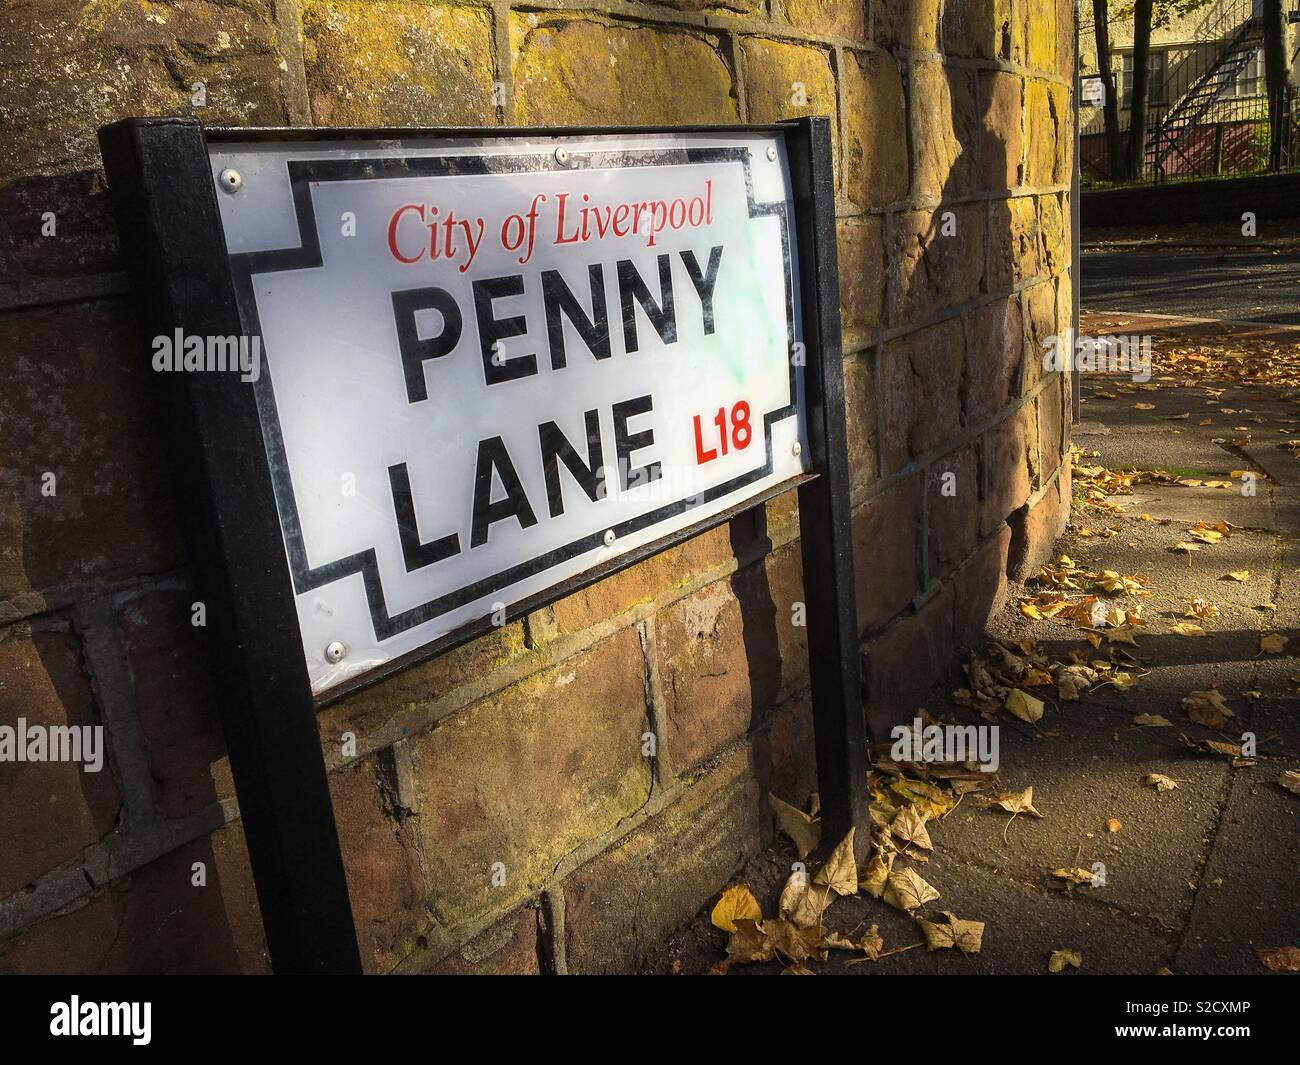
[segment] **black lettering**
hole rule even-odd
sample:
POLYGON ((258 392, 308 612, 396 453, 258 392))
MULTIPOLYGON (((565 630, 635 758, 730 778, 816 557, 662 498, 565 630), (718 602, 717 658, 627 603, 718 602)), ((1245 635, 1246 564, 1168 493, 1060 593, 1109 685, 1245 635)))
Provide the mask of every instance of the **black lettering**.
POLYGON ((611 358, 611 343, 602 265, 594 264, 588 267, 593 313, 590 318, 569 288, 560 273, 554 270, 543 271, 541 276, 548 338, 552 369, 559 369, 566 366, 564 328, 561 316, 567 317, 597 360, 611 358))
POLYGON ((451 557, 459 553, 460 549, 458 534, 451 533, 426 543, 421 542, 419 534, 407 465, 403 463, 388 467, 391 489, 403 556, 407 573, 451 557))
POLYGON ((394 292, 391 295, 409 403, 427 400, 427 388, 423 364, 427 360, 444 356, 451 352, 459 341, 462 331, 462 316, 454 299, 446 290, 436 287, 430 287, 394 292), (436 337, 419 338, 415 317, 416 312, 428 309, 438 310, 443 320, 442 330, 436 337))
POLYGON ((474 488, 470 547, 473 548, 487 543, 489 526, 494 523, 515 516, 523 529, 537 524, 537 520, 501 437, 493 437, 479 443, 474 488), (506 493, 505 498, 495 502, 491 501, 494 469, 506 493))
POLYGON ((497 299, 524 294, 524 283, 522 275, 502 276, 473 282, 474 302, 486 383, 491 385, 535 374, 538 370, 535 353, 506 358, 503 345, 498 351, 498 343, 506 339, 525 334, 527 330, 526 321, 522 315, 499 319, 495 318, 492 303, 497 299))
POLYGON ((549 507, 550 517, 558 517, 564 510, 558 465, 561 460, 592 502, 606 497, 606 488, 601 471, 603 463, 603 451, 597 410, 589 410, 584 415, 588 456, 585 463, 555 422, 547 422, 539 426, 540 449, 549 507))
POLYGON ((631 469, 631 453, 654 444, 653 429, 634 433, 628 433, 627 421, 632 417, 653 411, 651 395, 647 395, 616 404, 612 407, 617 459, 622 487, 625 492, 632 486, 650 483, 661 478, 661 463, 656 461, 637 469, 631 469))
POLYGON ((715 329, 713 295, 723 250, 723 246, 714 246, 711 250, 707 275, 702 276, 694 253, 688 249, 680 253, 691 280, 701 301, 704 333, 708 335, 713 334, 715 329))
POLYGON ((670 255, 665 253, 658 256, 658 269, 660 285, 660 302, 656 304, 644 281, 631 260, 618 260, 617 268, 625 346, 627 353, 639 351, 634 300, 639 304, 664 344, 675 343, 677 338, 671 275, 670 255))

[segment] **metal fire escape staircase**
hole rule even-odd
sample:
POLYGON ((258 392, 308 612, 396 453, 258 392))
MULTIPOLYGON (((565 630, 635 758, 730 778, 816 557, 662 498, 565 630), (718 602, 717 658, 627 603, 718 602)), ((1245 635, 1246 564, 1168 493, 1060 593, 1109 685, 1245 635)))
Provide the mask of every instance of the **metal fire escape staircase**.
POLYGON ((1188 85, 1187 89, 1149 134, 1145 148, 1145 160, 1149 169, 1159 173, 1168 157, 1177 151, 1198 174, 1195 163, 1182 152, 1181 145, 1215 104, 1227 93, 1261 44, 1262 34, 1258 0, 1234 0, 1217 4, 1197 28, 1196 39, 1200 41, 1224 41, 1223 46, 1198 76, 1194 64, 1206 61, 1198 49, 1191 49, 1170 71, 1165 81, 1166 98, 1180 85, 1188 85))

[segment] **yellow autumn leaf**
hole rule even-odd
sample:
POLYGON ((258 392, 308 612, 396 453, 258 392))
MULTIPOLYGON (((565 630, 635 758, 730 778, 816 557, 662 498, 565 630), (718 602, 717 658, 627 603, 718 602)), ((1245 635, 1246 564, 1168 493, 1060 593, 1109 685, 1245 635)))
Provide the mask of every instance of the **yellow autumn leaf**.
POLYGON ((1062 971, 1068 966, 1079 968, 1083 961, 1081 952, 1071 949, 1058 949, 1052 951, 1048 963, 1048 971, 1052 973, 1058 973, 1062 971))
POLYGON ((1181 622, 1172 626, 1172 631, 1177 634, 1187 637, 1200 637, 1206 635, 1206 630, 1199 625, 1188 622, 1181 622))
POLYGON ((1044 711, 1044 703, 1018 688, 1014 688, 1007 694, 1004 705, 1007 711, 1017 718, 1031 724, 1035 723, 1042 718, 1044 711))
POLYGON ((1260 648, 1261 652, 1273 654, 1280 654, 1283 650, 1289 641, 1289 638, 1276 633, 1273 633, 1260 638, 1260 648))
POLYGON ((733 933, 737 931, 736 920, 741 919, 761 922, 762 918, 761 907, 746 885, 738 884, 725 890, 713 909, 711 915, 711 921, 714 926, 726 932, 733 933))
POLYGON ((847 835, 835 849, 815 877, 816 883, 827 886, 837 894, 843 896, 855 895, 858 891, 858 876, 854 853, 854 839, 856 828, 851 828, 847 835))
POLYGON ((1245 582, 1249 580, 1253 571, 1248 570, 1232 571, 1225 575, 1225 579, 1230 579, 1237 582, 1245 582))

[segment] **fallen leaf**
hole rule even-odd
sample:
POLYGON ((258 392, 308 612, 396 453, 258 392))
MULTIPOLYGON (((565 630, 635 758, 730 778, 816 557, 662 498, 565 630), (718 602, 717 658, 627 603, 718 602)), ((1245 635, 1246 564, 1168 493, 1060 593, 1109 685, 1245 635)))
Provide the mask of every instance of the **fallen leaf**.
POLYGON ((1225 579, 1230 579, 1237 582, 1244 582, 1249 580, 1253 571, 1249 570, 1242 570, 1238 571, 1231 571, 1225 575, 1225 579))
POLYGON ((1152 772, 1147 774, 1144 778, 1144 782, 1156 788, 1157 792, 1163 792, 1175 789, 1179 787, 1178 782, 1167 776, 1162 774, 1152 772))
POLYGON ((1033 724, 1042 718, 1044 710, 1044 703, 1018 688, 1013 688, 1006 696, 1004 706, 1013 716, 1028 723, 1033 724))
POLYGON ((1233 711, 1226 704, 1221 693, 1214 689, 1192 692, 1181 700, 1181 704, 1192 721, 1210 728, 1222 728, 1229 718, 1233 716, 1233 711))
POLYGON ((1285 770, 1280 776, 1277 782, 1279 785, 1296 795, 1300 795, 1300 771, 1292 770, 1285 770))
POLYGON ((801 929, 821 926, 822 918, 829 901, 829 890, 819 890, 811 884, 805 872, 793 872, 783 889, 779 902, 779 910, 782 918, 801 929))
POLYGON ((762 920, 761 909, 757 901, 746 885, 737 884, 725 890, 713 909, 710 920, 714 926, 726 932, 736 932, 736 920, 745 919, 757 922, 762 920))
POLYGON ((926 817, 913 805, 908 805, 898 812, 892 823, 891 828, 892 834, 907 844, 913 845, 928 851, 934 848, 926 826, 926 817))
POLYGON ((1134 724, 1141 726, 1154 727, 1172 727, 1172 722, 1160 715, 1143 713, 1134 717, 1134 724))
POLYGON ((1300 947, 1292 946, 1285 946, 1273 948, 1260 948, 1256 950, 1256 956, 1263 965, 1272 971, 1283 972, 1300 972, 1300 947))
POLYGON ((912 869, 891 873, 882 899, 888 904, 906 912, 909 912, 941 897, 939 893, 912 869))
POLYGON ((1260 648, 1261 652, 1273 654, 1280 654, 1283 650, 1289 641, 1289 638, 1276 633, 1261 637, 1260 644, 1260 648))
POLYGON ((769 801, 778 829, 794 843, 797 855, 802 860, 817 847, 820 840, 820 823, 790 804, 769 793, 769 801))
POLYGON ((854 837, 856 829, 851 827, 848 834, 835 849, 815 877, 816 883, 827 886, 840 896, 848 896, 858 894, 858 877, 854 853, 854 837))
POLYGON ((775 950, 774 946, 757 922, 747 919, 738 919, 727 945, 727 963, 747 963, 767 961, 774 957, 775 950))
POLYGON ((942 916, 946 921, 928 921, 918 917, 917 922, 921 929, 926 941, 928 951, 955 947, 967 956, 980 953, 985 923, 979 921, 958 919, 951 911, 943 911, 942 916))
POLYGON ((1181 622, 1176 624, 1172 627, 1172 631, 1177 634, 1187 637, 1201 637, 1206 635, 1206 630, 1199 625, 1188 622, 1181 622))
POLYGON ((988 804, 997 806, 1007 812, 1014 814, 1025 813, 1041 819, 1042 814, 1033 807, 1033 787, 1029 786, 1021 792, 1010 792, 1001 794, 990 799, 988 804))
POLYGON ((1094 875, 1091 870, 1080 867, 1070 867, 1053 870, 1052 876, 1072 883, 1092 885, 1094 879, 1094 875))
POLYGON ((1122 827, 1122 823, 1119 819, 1111 817, 1107 820, 1106 827, 1109 832, 1114 833, 1121 831, 1122 827))
POLYGON ((1059 973, 1069 966, 1076 968, 1082 967, 1082 953, 1072 949, 1058 949, 1052 951, 1048 961, 1048 971, 1052 973, 1059 973))

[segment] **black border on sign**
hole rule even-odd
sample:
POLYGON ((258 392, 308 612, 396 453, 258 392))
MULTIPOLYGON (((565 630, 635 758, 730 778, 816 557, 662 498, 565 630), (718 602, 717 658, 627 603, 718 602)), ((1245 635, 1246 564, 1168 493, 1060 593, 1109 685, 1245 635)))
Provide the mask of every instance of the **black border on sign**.
MULTIPOLYGON (((194 119, 126 119, 101 129, 99 139, 145 358, 150 358, 152 338, 182 328, 189 334, 226 336, 240 333, 242 323, 209 160, 210 143, 348 141, 398 143, 408 139, 556 139, 600 134, 782 132, 789 160, 802 332, 807 354, 803 381, 809 473, 770 488, 723 512, 584 572, 512 607, 516 617, 698 534, 797 485, 808 638, 809 673, 824 840, 832 847, 853 827, 859 859, 868 848, 865 729, 855 594, 843 380, 830 120, 816 116, 771 125, 589 128, 203 130, 194 119)), ((208 607, 208 638, 225 737, 269 951, 275 973, 357 973, 361 964, 313 698, 299 634, 295 597, 266 447, 256 395, 232 373, 159 375, 158 392, 171 428, 178 489, 191 495, 186 513, 196 589, 208 607)), ((368 684, 413 662, 408 654, 365 676, 368 684)), ((453 634, 458 644, 490 630, 490 618, 453 634)), ((421 659, 450 647, 450 636, 419 649, 421 659)), ((339 684, 327 694, 335 699, 350 689, 339 684)))
MULTIPOLYGON (((252 277, 275 272, 318 268, 324 265, 312 187, 323 182, 415 179, 433 177, 528 173, 567 173, 718 162, 738 163, 743 169, 749 218, 774 218, 779 224, 784 275, 786 329, 790 345, 797 341, 790 222, 785 201, 756 202, 748 146, 658 147, 620 151, 571 151, 567 163, 560 163, 553 152, 535 150, 527 154, 393 156, 285 161, 299 236, 299 246, 232 254, 230 260, 245 334, 263 335, 252 277)), ((612 528, 617 538, 625 537, 732 494, 773 472, 772 425, 795 414, 800 370, 789 360, 788 404, 763 414, 765 462, 750 471, 609 527, 604 526, 559 547, 392 615, 389 611, 375 547, 313 567, 308 560, 289 461, 283 443, 270 354, 262 336, 263 369, 255 385, 264 421, 264 437, 295 589, 299 595, 356 574, 361 574, 375 638, 385 640, 601 546, 606 528, 612 528)), ((344 679, 316 694, 317 701, 337 699, 337 689, 352 690, 372 682, 374 670, 344 679)), ((406 654, 418 657, 432 641, 406 654)), ((549 600, 557 598, 549 587, 541 594, 549 600)), ((441 638, 456 643, 458 630, 441 638)))

